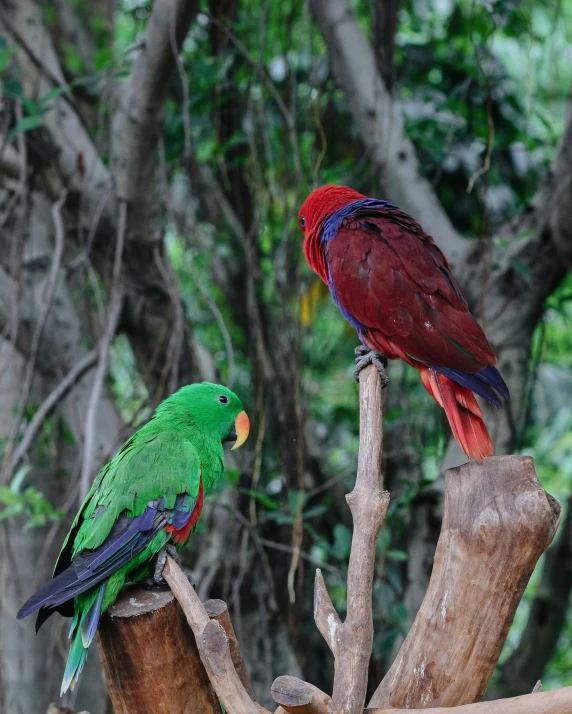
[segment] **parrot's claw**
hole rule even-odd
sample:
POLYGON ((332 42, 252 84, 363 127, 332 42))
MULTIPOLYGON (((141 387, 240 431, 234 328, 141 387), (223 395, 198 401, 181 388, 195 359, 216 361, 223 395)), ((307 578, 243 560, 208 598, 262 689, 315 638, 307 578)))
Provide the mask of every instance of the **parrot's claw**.
POLYGON ((167 544, 161 548, 157 556, 156 562, 153 575, 153 583, 159 585, 166 585, 165 581, 162 575, 165 566, 167 555, 170 555, 178 563, 178 554, 176 549, 172 544, 167 544))
POLYGON ((353 374, 354 378, 359 382, 359 376, 362 370, 367 366, 371 364, 376 368, 380 377, 383 389, 388 385, 390 380, 386 373, 387 359, 381 352, 370 349, 362 344, 355 348, 355 368, 353 374))
POLYGON ((194 590, 196 591, 196 582, 190 570, 185 568, 183 571, 187 579, 191 585, 194 590))

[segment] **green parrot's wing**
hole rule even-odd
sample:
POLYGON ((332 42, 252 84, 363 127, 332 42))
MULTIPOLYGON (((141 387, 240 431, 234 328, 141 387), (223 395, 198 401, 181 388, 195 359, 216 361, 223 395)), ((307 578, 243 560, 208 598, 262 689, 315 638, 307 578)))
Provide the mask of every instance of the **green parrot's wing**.
POLYGON ((177 546, 187 540, 199 517, 203 499, 202 471, 198 455, 191 443, 174 434, 162 434, 148 439, 138 439, 127 444, 98 477, 92 493, 87 498, 77 522, 59 559, 57 575, 30 598, 18 612, 18 617, 24 617, 36 610, 42 609, 39 616, 40 625, 54 609, 65 607, 74 598, 89 591, 121 570, 124 575, 150 561, 170 537, 177 546))
MULTIPOLYGON (((140 431, 126 443, 114 458, 98 474, 67 536, 54 571, 55 576, 67 568, 74 556, 81 551, 96 549, 103 544, 117 520, 123 513, 128 519, 143 515, 149 503, 158 499, 163 499, 162 508, 173 512, 178 495, 188 495, 184 505, 192 510, 197 500, 201 478, 201 468, 198 455, 192 443, 182 439, 177 433, 143 436, 140 431)), ((179 498, 178 508, 182 505, 179 498)))

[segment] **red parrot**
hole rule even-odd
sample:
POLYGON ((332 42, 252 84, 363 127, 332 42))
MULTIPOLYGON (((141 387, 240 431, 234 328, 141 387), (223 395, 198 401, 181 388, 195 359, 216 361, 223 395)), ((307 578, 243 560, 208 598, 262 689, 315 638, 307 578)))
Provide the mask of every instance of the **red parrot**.
POLYGON ((502 406, 500 397, 509 398, 509 390, 495 366, 496 356, 483 331, 470 312, 464 295, 444 255, 416 221, 390 202, 367 197, 346 186, 326 185, 312 192, 301 206, 298 220, 305 237, 304 252, 309 266, 327 285, 344 318, 356 329, 363 346, 356 348, 356 377, 366 364, 374 363, 386 385, 388 381, 383 369, 386 359, 400 359, 419 370, 424 387, 444 410, 455 438, 467 456, 479 461, 493 454, 493 446, 474 393, 497 407, 502 406))

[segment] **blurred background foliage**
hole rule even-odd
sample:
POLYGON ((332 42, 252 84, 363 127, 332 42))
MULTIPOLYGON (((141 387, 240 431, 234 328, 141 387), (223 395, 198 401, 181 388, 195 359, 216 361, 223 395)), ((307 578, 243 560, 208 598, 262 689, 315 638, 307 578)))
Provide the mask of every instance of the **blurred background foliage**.
MULTIPOLYGON (((379 195, 378 173, 354 126, 345 95, 334 80, 324 39, 303 0, 243 0, 221 4, 204 0, 184 42, 176 75, 170 83, 160 143, 160 194, 166 206, 165 240, 197 355, 210 355, 212 377, 233 386, 255 419, 249 445, 227 471, 225 482, 209 497, 214 512, 223 509, 264 546, 269 561, 281 557, 285 564, 275 577, 275 588, 286 591, 292 528, 302 522, 305 576, 295 592, 307 602, 315 564, 323 564, 335 606, 343 613, 351 532, 342 495, 351 489, 358 457, 358 388, 351 376, 356 337, 304 260, 296 212, 309 190, 326 182, 347 184, 368 195, 379 195), (251 276, 269 358, 282 340, 298 369, 290 387, 298 396, 307 450, 303 478, 297 483, 285 475, 276 402, 287 398, 287 390, 270 397, 256 348, 243 243, 247 242, 254 266, 251 276), (242 236, 220 216, 221 205, 212 205, 199 172, 206 165, 244 227, 242 236)), ((403 114, 408 135, 416 149, 422 174, 428 179, 456 228, 469 240, 486 239, 500 252, 508 241, 500 228, 528 205, 548 171, 563 129, 572 76, 572 1, 461 0, 400 0, 397 9, 393 65, 388 69, 396 110, 403 114)), ((400 449, 385 458, 407 458, 407 473, 391 483, 391 513, 378 544, 379 571, 374 593, 377 631, 374 644, 375 672, 381 673, 413 616, 405 604, 409 552, 408 529, 416 527, 411 505, 430 494, 440 475, 450 433, 442 415, 409 367, 392 363, 385 415, 386 438, 400 449)), ((523 424, 515 451, 533 455, 542 485, 565 505, 572 490, 572 281, 568 277, 548 299, 536 329, 529 361, 523 424)), ((79 46, 61 39, 58 50, 63 70, 105 165, 110 165, 110 82, 122 83, 130 74, 151 12, 151 3, 122 0, 115 3, 111 26, 82 2, 70 2, 91 33, 95 47, 89 65, 79 46)), ((75 507, 43 491, 24 466, 0 492, 0 517, 13 529, 47 526, 75 507)), ((124 421, 133 429, 150 417, 153 398, 126 334, 118 334, 112 344, 108 384, 124 421)), ((25 96, 10 46, 1 43, 0 64, 4 100, 21 102, 23 116, 11 126, 8 143, 25 134, 30 142, 58 97, 57 90, 39 99, 25 96)), ((568 617, 542 679, 547 688, 572 685, 572 619, 568 617)), ((212 596, 228 596, 240 570, 243 612, 256 597, 238 564, 231 562, 221 567, 211 585, 212 596)), ((45 422, 33 456, 35 465, 53 459, 53 440, 70 430, 57 413, 45 422)), ((518 645, 543 569, 539 566, 524 596, 500 662, 518 645)), ((360 0, 355 5, 361 25, 373 43, 377 3, 360 0)), ((191 566, 218 522, 207 517, 187 553, 191 566)), ((300 637, 311 636, 311 602, 294 610, 300 637)), ((53 29, 60 21, 61 3, 41 2, 45 25, 53 29)), ((277 612, 269 608, 270 627, 285 619, 288 605, 279 601, 277 612)), ((321 674, 312 680, 327 689, 328 674, 323 652, 321 674)), ((95 306, 99 291, 86 281, 86 300, 95 306)), ((31 403, 23 421, 28 424, 37 406, 31 403)), ((526 279, 527 265, 513 266, 526 279)))

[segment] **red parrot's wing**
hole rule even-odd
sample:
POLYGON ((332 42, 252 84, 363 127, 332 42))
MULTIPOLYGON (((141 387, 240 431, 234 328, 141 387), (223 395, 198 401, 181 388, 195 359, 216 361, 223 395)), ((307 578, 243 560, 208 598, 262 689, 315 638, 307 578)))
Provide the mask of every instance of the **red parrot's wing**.
POLYGON ((496 362, 494 352, 480 327, 468 310, 467 302, 442 253, 414 220, 400 211, 377 211, 347 219, 327 244, 326 254, 334 295, 342 310, 361 325, 360 331, 370 347, 376 347, 391 358, 399 357, 408 362, 414 361, 473 374, 496 362))

